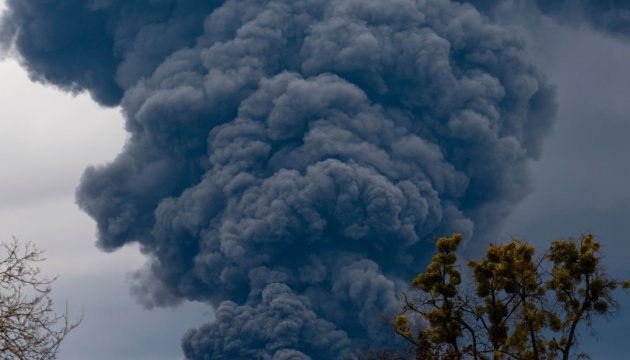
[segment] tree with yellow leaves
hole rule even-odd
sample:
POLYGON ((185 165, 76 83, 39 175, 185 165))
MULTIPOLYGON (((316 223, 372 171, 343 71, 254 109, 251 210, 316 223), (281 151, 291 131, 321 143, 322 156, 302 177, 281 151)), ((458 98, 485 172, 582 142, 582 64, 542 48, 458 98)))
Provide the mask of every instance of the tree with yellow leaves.
POLYGON ((610 315, 619 308, 611 293, 619 286, 628 289, 630 285, 628 281, 619 282, 612 279, 605 273, 601 264, 600 244, 590 235, 583 236, 578 240, 554 240, 548 252, 537 259, 535 248, 515 238, 505 245, 491 245, 481 260, 468 262, 470 281, 463 283, 455 253, 462 239, 459 233, 450 238, 439 238, 436 244, 437 253, 425 271, 412 280, 410 293, 406 294, 403 310, 391 324, 396 332, 414 346, 416 355, 412 358, 425 360, 450 359, 500 360, 505 359, 528 360, 567 360, 577 355, 578 325, 590 327, 593 316, 610 315))

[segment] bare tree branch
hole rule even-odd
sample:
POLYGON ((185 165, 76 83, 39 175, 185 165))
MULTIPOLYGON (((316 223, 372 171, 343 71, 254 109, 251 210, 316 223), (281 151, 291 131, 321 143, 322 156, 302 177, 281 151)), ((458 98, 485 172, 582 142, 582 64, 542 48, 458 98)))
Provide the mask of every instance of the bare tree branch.
POLYGON ((52 290, 52 283, 57 279, 41 276, 41 269, 35 265, 44 260, 43 252, 32 243, 21 244, 17 238, 13 237, 13 242, 0 244, 0 360, 45 360, 56 359, 59 346, 69 332, 78 326, 82 319, 83 315, 74 322, 70 322, 67 303, 65 312, 61 314, 56 313, 53 308, 53 302, 49 295, 52 290))

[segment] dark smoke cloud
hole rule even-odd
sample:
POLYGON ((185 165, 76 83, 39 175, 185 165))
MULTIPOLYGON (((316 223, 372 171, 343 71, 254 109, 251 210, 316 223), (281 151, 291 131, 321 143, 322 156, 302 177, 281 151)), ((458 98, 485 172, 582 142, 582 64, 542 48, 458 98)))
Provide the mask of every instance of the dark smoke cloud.
POLYGON ((187 358, 195 358, 202 354, 213 354, 216 359, 236 359, 245 356, 252 359, 266 358, 269 353, 274 353, 273 360, 306 360, 311 358, 304 353, 316 354, 325 359, 332 359, 341 354, 346 354, 349 358, 352 354, 346 351, 350 345, 345 332, 335 329, 335 325, 327 321, 319 319, 311 309, 310 300, 306 297, 295 296, 285 284, 269 284, 262 292, 262 302, 254 307, 248 305, 240 306, 231 301, 224 301, 215 312, 216 322, 188 331, 183 338, 184 352, 187 358))
POLYGON ((555 91, 526 58, 523 41, 506 29, 490 23, 471 6, 443 0, 394 0, 390 1, 328 0, 227 1, 213 10, 211 5, 195 9, 196 2, 158 2, 165 7, 129 6, 113 1, 81 6, 76 2, 66 2, 76 16, 101 17, 104 26, 74 30, 38 0, 10 1, 5 26, 34 77, 68 88, 87 89, 105 105, 120 100, 130 138, 121 154, 110 165, 87 168, 77 192, 77 204, 98 222, 98 246, 109 251, 137 241, 149 259, 145 268, 134 275, 133 290, 147 307, 172 305, 184 299, 206 301, 217 308, 216 321, 188 332, 182 341, 187 359, 228 359, 245 356, 273 359, 336 359, 369 342, 376 345, 384 339, 379 312, 392 313, 408 281, 422 269, 434 236, 462 232, 467 240, 491 234, 529 190, 527 161, 538 157, 555 113, 555 91), (90 42, 103 38, 98 52, 77 45, 77 36, 90 42), (48 47, 80 64, 43 57, 48 47), (29 30, 39 22, 47 22, 48 31, 29 30), (83 63, 88 55, 98 57, 97 63, 83 63), (56 43, 43 35, 55 34, 56 43))
POLYGON ((206 14, 222 2, 211 0, 136 0, 132 1, 118 0, 6 0, 7 11, 3 14, 0 32, 0 43, 8 44, 13 42, 22 60, 22 64, 29 72, 31 79, 45 83, 51 83, 68 91, 79 92, 87 89, 96 101, 106 106, 113 106, 118 104, 126 88, 132 85, 141 77, 150 75, 166 56, 183 47, 189 46, 202 31, 203 20, 206 14))

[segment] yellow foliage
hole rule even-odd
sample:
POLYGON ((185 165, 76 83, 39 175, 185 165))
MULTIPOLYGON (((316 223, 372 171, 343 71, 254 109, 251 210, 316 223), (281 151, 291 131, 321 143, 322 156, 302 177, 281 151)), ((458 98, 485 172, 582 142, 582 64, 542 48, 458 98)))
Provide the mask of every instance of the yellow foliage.
POLYGON ((413 287, 421 289, 420 296, 412 301, 410 306, 428 322, 428 328, 416 333, 418 340, 413 339, 413 333, 404 315, 397 316, 395 322, 397 333, 414 344, 421 339, 427 340, 445 351, 461 352, 460 344, 465 345, 473 329, 482 328, 478 323, 483 322, 483 329, 473 335, 485 341, 476 343, 485 355, 479 358, 485 359, 492 353, 496 359, 503 359, 517 353, 521 360, 544 359, 554 359, 562 352, 569 354, 575 341, 573 335, 567 337, 566 330, 591 315, 609 314, 616 303, 611 300, 611 292, 619 286, 630 290, 630 281, 613 281, 605 275, 600 264, 599 244, 592 235, 569 241, 554 240, 548 252, 539 259, 535 259, 536 249, 516 238, 506 244, 490 246, 480 261, 471 260, 466 263, 472 271, 472 294, 459 288, 462 281, 456 251, 462 239, 461 233, 449 238, 439 238, 436 244, 437 251, 425 273, 420 274, 411 282, 413 287), (553 302, 555 306, 552 311, 545 310, 544 303, 553 302), (548 333, 554 333, 558 340, 548 338, 548 333), (545 261, 551 266, 545 268, 545 261))
POLYGON ((401 314, 402 315, 398 315, 395 319, 395 324, 398 331, 402 332, 406 331, 407 327, 407 320, 406 316, 401 314))

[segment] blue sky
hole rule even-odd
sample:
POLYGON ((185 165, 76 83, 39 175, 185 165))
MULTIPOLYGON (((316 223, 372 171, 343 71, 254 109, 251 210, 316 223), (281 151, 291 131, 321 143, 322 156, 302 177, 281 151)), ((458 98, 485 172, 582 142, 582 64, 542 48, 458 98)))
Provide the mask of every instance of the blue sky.
MULTIPOLYGON (((24 241, 33 241, 46 251, 47 261, 42 267, 47 274, 60 274, 53 296, 59 306, 69 301, 71 314, 80 314, 82 307, 85 312, 84 323, 62 344, 60 359, 77 360, 131 359, 172 360, 181 359, 180 338, 187 329, 212 320, 212 309, 208 304, 187 303, 175 308, 144 309, 129 292, 129 274, 142 266, 145 260, 135 245, 128 245, 110 254, 96 249, 95 223, 75 205, 74 192, 85 166, 107 163, 121 150, 127 136, 120 108, 101 108, 86 94, 74 96, 61 92, 53 87, 32 83, 12 59, 0 63, 0 107, 2 111, 0 126, 0 162, 3 166, 0 188, 0 236, 7 239, 14 235, 24 241)), ((595 31, 584 25, 560 24, 550 18, 530 19, 527 14, 516 11, 498 16, 500 23, 526 38, 529 56, 558 88, 559 111, 552 133, 546 138, 542 158, 530 164, 534 190, 514 210, 504 225, 499 238, 504 239, 515 236, 543 247, 554 238, 574 236, 588 231, 596 234, 605 245, 606 263, 611 274, 624 279, 630 278, 627 256, 630 251, 625 239, 630 227, 630 190, 627 185, 630 178, 630 142, 626 141, 630 130, 630 42, 595 31)), ((621 345, 630 326, 627 320, 630 303, 629 295, 619 292, 623 314, 611 323, 601 323, 599 344, 584 337, 586 349, 596 358, 621 358, 629 349, 621 345)), ((471 254, 480 249, 472 242, 465 252, 471 254)))

